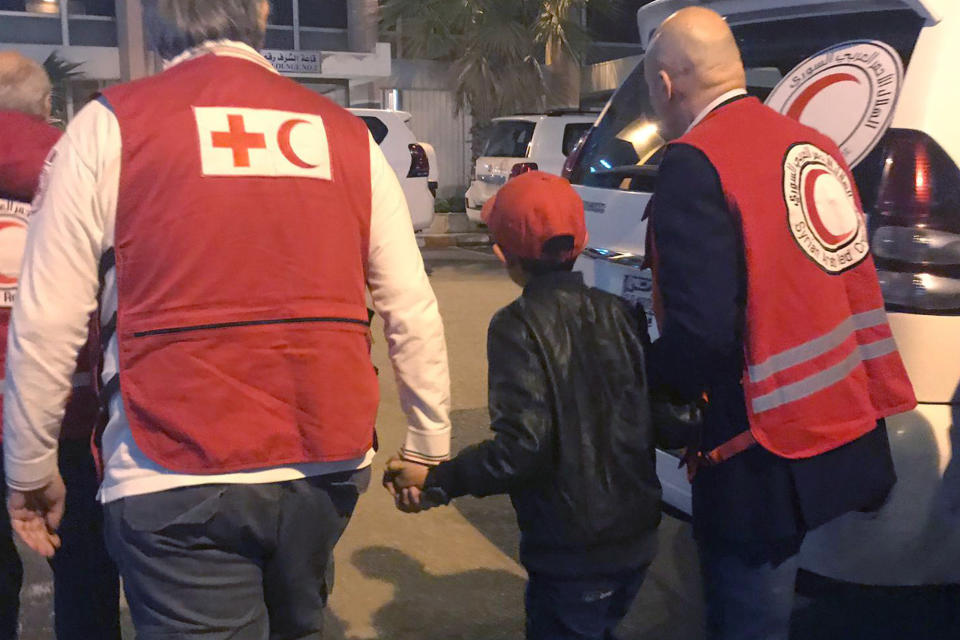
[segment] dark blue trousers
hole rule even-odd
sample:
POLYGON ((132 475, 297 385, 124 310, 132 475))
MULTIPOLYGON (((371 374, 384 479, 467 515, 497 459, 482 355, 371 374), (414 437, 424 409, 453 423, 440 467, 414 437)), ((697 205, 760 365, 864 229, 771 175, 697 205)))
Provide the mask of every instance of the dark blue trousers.
POLYGON ((614 640, 614 629, 626 615, 644 580, 648 565, 610 575, 582 576, 573 578, 548 576, 535 573, 530 574, 526 594, 526 640, 614 640))
POLYGON ((0 515, 0 640, 14 640, 17 635, 19 607, 20 602, 19 595, 22 583, 23 573, 23 567, 13 540, 13 535, 6 506, 6 487, 3 463, 2 449, 0 451, 0 488, 2 488, 2 507, 0 515))
POLYGON ((50 562, 54 577, 54 596, 55 628, 57 640, 121 640, 119 605, 119 577, 117 568, 107 552, 104 538, 103 511, 96 497, 99 483, 89 442, 63 440, 59 446, 59 466, 67 491, 65 514, 58 532, 62 541, 62 546, 50 562))

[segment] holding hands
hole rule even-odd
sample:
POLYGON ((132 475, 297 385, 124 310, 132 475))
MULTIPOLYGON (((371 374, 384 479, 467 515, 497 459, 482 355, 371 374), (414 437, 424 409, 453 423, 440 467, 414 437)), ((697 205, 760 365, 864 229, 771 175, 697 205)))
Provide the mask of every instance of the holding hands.
POLYGON ((429 507, 422 503, 422 492, 430 467, 422 463, 406 460, 398 453, 388 461, 383 476, 382 484, 393 497, 398 509, 407 513, 417 513, 429 507))

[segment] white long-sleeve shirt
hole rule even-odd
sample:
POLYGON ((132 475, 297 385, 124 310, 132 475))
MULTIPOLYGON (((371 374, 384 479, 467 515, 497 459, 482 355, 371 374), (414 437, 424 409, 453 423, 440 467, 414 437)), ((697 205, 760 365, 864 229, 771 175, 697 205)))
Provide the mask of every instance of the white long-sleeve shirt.
MULTIPOLYGON (((86 340, 87 319, 97 306, 100 256, 113 246, 121 165, 121 139, 119 125, 112 111, 95 101, 79 112, 56 147, 31 222, 8 340, 3 443, 7 481, 11 488, 26 491, 44 487, 56 473, 59 430, 78 351, 86 340)), ((384 319, 386 339, 408 425, 404 454, 411 458, 437 462, 449 455, 449 373, 444 333, 435 296, 428 281, 400 183, 376 143, 370 140, 372 210, 367 282, 375 310, 384 319)), ((358 468, 370 465, 374 453, 349 461, 305 464, 218 475, 193 475, 171 472, 148 458, 135 443, 123 406, 120 392, 109 401, 109 422, 103 437, 105 473, 100 500, 108 502, 129 496, 200 484, 276 482, 358 468)), ((100 318, 105 324, 117 309, 115 271, 106 273, 100 308, 100 318)), ((118 343, 115 335, 105 349, 102 383, 111 379, 118 370, 118 343)), ((254 50, 239 43, 215 43, 217 54, 249 56, 254 50)), ((303 203, 321 208, 324 203, 303 203)))

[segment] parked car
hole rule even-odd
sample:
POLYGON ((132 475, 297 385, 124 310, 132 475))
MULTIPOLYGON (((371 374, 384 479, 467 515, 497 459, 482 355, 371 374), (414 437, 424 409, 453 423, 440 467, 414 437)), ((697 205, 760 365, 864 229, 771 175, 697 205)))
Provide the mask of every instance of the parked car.
MULTIPOLYGON (((920 403, 917 409, 886 420, 899 480, 887 505, 877 514, 849 514, 809 534, 800 559, 803 569, 834 579, 863 584, 897 586, 960 583, 960 518, 947 512, 943 498, 945 472, 960 481, 960 242, 960 134, 954 111, 960 99, 953 61, 960 59, 960 3, 950 0, 878 0, 864 3, 839 0, 717 0, 703 3, 725 15, 741 46, 751 94, 835 138, 853 168, 867 217, 873 250, 891 324, 920 403)), ((651 274, 642 268, 645 239, 644 211, 653 191, 663 147, 645 84, 642 59, 605 108, 594 128, 564 169, 585 201, 591 244, 577 265, 590 283, 643 304, 651 314, 651 274)), ((658 468, 667 504, 689 514, 691 507, 690 488, 675 452, 657 451, 658 468)), ((693 1, 657 0, 638 11, 639 34, 645 47, 660 21, 693 1)))
POLYGON ((593 125, 598 113, 560 110, 543 114, 510 116, 495 119, 486 141, 481 157, 476 160, 475 177, 466 193, 468 218, 479 222, 482 207, 499 189, 510 178, 530 170, 537 170, 559 175, 569 154, 583 135, 593 125))
POLYGON ((415 231, 421 231, 431 226, 434 216, 434 202, 436 194, 436 179, 431 177, 432 168, 428 157, 434 150, 425 143, 418 142, 408 125, 412 117, 409 112, 375 109, 350 108, 351 112, 361 118, 367 125, 374 139, 381 148, 384 154, 400 181, 408 204, 415 231))

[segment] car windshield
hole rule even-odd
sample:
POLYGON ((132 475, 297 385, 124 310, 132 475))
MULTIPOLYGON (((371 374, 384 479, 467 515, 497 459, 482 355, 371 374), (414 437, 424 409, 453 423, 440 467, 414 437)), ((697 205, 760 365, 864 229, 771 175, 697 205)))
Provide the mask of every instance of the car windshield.
MULTIPOLYGON (((897 50, 906 65, 909 61, 923 25, 922 19, 910 10, 893 10, 744 24, 733 27, 747 69, 748 91, 763 100, 787 73, 809 56, 841 42, 860 39, 882 40, 897 50)), ((659 135, 659 127, 651 107, 641 61, 613 97, 587 141, 571 176, 572 183, 595 187, 651 192, 665 142, 659 135)))
POLYGON ((521 120, 505 120, 495 122, 491 128, 482 155, 488 157, 527 157, 529 145, 535 129, 535 123, 521 120))

